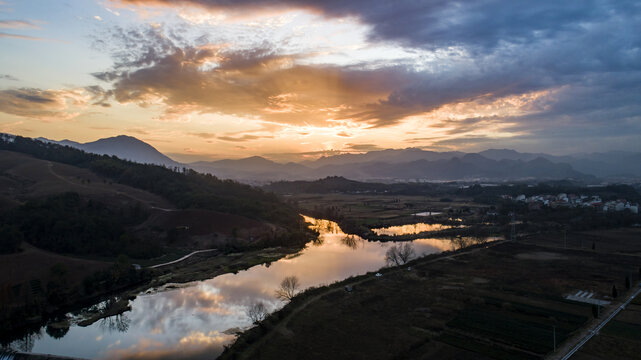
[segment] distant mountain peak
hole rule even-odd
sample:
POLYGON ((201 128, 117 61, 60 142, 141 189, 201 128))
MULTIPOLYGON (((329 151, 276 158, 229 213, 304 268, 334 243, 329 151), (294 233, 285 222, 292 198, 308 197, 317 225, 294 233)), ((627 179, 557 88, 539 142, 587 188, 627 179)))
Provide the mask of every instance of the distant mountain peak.
POLYGON ((51 140, 44 138, 37 138, 39 140, 77 148, 86 152, 104 155, 108 155, 136 162, 168 166, 172 167, 181 165, 160 152, 151 145, 137 138, 126 135, 119 135, 114 137, 102 138, 92 142, 80 143, 66 139, 59 141, 51 140))

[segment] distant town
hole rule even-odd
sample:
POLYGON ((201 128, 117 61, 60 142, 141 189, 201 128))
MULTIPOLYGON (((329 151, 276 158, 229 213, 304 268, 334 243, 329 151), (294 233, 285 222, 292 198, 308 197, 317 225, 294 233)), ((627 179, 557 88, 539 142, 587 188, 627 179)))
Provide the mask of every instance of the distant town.
POLYGON ((552 207, 590 207, 601 210, 604 212, 621 211, 630 211, 631 213, 638 214, 639 207, 639 203, 633 203, 625 199, 621 199, 606 201, 602 200, 600 196, 594 196, 560 193, 556 195, 546 194, 535 195, 528 197, 523 194, 517 196, 505 195, 499 196, 503 199, 527 203, 529 208, 536 209, 547 206, 552 207))

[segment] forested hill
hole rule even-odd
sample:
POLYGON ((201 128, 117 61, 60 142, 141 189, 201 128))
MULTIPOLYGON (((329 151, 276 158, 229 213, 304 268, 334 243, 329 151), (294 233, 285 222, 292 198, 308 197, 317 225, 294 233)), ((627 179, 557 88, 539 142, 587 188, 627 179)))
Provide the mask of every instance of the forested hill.
POLYGON ((58 162, 88 169, 98 174, 120 183, 142 189, 161 196, 172 202, 179 208, 197 208, 242 215, 250 218, 267 221, 291 229, 300 229, 302 219, 295 208, 279 200, 274 194, 229 180, 221 180, 209 174, 202 174, 189 169, 170 169, 162 166, 136 163, 104 155, 90 154, 77 149, 23 137, 1 134, 0 139, 0 150, 5 150, 24 153, 40 159, 58 162))

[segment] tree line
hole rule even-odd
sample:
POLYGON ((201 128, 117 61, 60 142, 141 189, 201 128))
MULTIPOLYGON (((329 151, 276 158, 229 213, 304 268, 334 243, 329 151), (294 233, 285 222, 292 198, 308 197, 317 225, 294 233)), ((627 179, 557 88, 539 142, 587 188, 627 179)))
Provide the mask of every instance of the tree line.
POLYGON ((20 206, 0 215, 0 252, 7 253, 17 251, 21 241, 25 241, 38 247, 58 253, 79 254, 96 254, 106 256, 116 256, 122 253, 135 258, 148 258, 160 255, 161 249, 157 244, 147 239, 137 237, 127 229, 144 221, 149 215, 139 204, 115 208, 92 199, 87 199, 74 192, 68 192, 39 199, 33 199, 20 206))

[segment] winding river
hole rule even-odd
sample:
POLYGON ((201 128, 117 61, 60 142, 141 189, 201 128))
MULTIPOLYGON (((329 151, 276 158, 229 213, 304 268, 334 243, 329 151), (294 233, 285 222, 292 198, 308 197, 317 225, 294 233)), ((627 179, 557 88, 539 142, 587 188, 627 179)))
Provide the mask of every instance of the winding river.
MULTIPOLYGON (((268 265, 258 265, 234 274, 226 274, 207 280, 184 284, 179 287, 162 291, 146 291, 130 302, 131 310, 119 315, 104 319, 84 328, 73 323, 67 331, 43 330, 11 344, 13 348, 35 353, 61 355, 81 358, 112 359, 212 359, 222 352, 223 346, 234 341, 236 332, 250 326, 251 322, 247 314, 248 307, 260 301, 272 312, 285 304, 275 298, 274 293, 283 278, 293 275, 298 276, 302 289, 330 283, 378 269, 385 266, 385 252, 395 243, 367 241, 359 237, 343 233, 335 222, 306 217, 307 221, 320 232, 319 240, 310 243, 300 252, 281 259, 268 265)), ((411 242, 417 255, 429 254, 456 249, 461 246, 461 240, 455 241, 444 239, 418 239, 411 242)))

